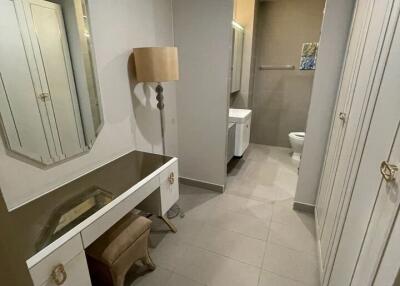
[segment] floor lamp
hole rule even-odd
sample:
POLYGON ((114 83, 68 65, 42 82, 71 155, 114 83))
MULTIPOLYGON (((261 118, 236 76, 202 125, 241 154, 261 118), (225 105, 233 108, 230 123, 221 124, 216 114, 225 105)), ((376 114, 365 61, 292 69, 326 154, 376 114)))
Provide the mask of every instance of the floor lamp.
MULTIPOLYGON (((162 82, 175 81, 179 79, 178 56, 178 52, 176 47, 145 47, 143 48, 136 48, 133 50, 136 70, 136 78, 138 82, 157 83, 156 90, 157 95, 156 98, 158 102, 157 106, 160 112, 160 113, 162 144, 162 151, 164 155, 166 151, 165 146, 165 126, 164 103, 163 88, 161 84, 162 82)), ((173 232, 177 231, 176 227, 171 223, 167 217, 163 216, 161 218, 173 232)))

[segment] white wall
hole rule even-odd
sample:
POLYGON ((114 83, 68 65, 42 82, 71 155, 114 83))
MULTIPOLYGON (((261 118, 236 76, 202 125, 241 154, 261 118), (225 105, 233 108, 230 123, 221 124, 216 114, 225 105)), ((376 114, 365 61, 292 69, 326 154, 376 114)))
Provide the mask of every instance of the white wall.
POLYGON ((295 197, 295 201, 300 203, 314 205, 316 199, 319 182, 324 159, 326 146, 328 139, 330 130, 332 113, 336 102, 338 86, 347 43, 348 34, 353 14, 353 8, 355 0, 326 0, 325 13, 323 20, 317 66, 315 73, 311 100, 306 130, 305 142, 300 167, 299 178, 295 197))
POLYGON ((180 167, 180 176, 221 186, 225 184, 226 170, 225 157, 227 130, 227 114, 229 93, 228 88, 228 79, 230 66, 232 31, 231 24, 233 12, 233 0, 173 0, 175 42, 179 49, 180 59, 181 78, 177 85, 178 136, 180 167))
MULTIPOLYGON (((105 124, 91 151, 87 154, 46 170, 41 169, 8 156, 3 144, 0 144, 0 186, 8 207, 13 208, 27 201, 45 193, 73 179, 94 168, 136 148, 146 150, 160 150, 157 146, 153 148, 148 140, 156 138, 143 135, 152 133, 147 130, 157 131, 157 122, 147 123, 148 119, 141 108, 133 98, 145 98, 139 84, 136 86, 132 95, 128 69, 128 61, 132 48, 141 46, 168 45, 173 44, 172 19, 172 9, 170 0, 121 0, 117 1, 107 0, 98 1, 94 0, 89 0, 89 11, 96 57, 105 124)), ((175 106, 175 96, 174 83, 166 85, 166 107, 169 135, 168 139, 170 152, 176 153, 176 131, 175 106)), ((153 101, 152 109, 156 108, 153 101)))

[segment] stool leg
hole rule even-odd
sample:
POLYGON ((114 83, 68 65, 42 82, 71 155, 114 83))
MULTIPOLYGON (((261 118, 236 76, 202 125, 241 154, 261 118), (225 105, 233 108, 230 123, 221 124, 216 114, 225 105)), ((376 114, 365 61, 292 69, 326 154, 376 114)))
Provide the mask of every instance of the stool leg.
POLYGON ((125 279, 125 275, 118 274, 114 273, 112 273, 113 286, 124 286, 125 279))
POLYGON ((150 271, 154 271, 156 268, 156 266, 152 260, 150 256, 148 251, 146 251, 146 255, 143 259, 142 261, 144 265, 148 266, 148 267, 150 271))
POLYGON ((163 221, 169 228, 172 232, 176 233, 177 231, 177 229, 175 225, 165 216, 159 216, 160 219, 163 220, 163 221))

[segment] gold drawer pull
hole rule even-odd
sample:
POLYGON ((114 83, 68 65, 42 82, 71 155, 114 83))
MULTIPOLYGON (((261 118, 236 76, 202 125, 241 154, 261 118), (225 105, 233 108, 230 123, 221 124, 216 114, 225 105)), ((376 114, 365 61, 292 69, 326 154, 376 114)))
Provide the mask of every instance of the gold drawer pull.
POLYGON ((390 182, 395 180, 395 175, 398 170, 399 172, 399 170, 398 166, 391 164, 385 161, 381 162, 380 171, 382 175, 387 182, 390 182))
POLYGON ((174 184, 175 178, 174 174, 175 173, 171 172, 168 178, 168 180, 171 185, 174 184))
POLYGON ((67 278, 67 275, 65 271, 64 265, 60 264, 53 269, 53 270, 51 275, 56 285, 63 285, 67 278))

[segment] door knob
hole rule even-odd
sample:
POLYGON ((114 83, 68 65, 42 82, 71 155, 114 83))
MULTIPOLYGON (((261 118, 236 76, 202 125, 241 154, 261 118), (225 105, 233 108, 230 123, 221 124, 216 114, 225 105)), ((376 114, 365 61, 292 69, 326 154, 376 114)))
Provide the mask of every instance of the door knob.
POLYGON ((44 101, 51 96, 50 95, 49 93, 41 93, 39 96, 39 98, 43 101, 44 101))
POLYGON ((339 115, 339 119, 343 121, 344 123, 346 120, 346 113, 342 112, 340 112, 339 115))
POLYGON ((380 171, 384 179, 388 182, 394 181, 396 172, 400 170, 399 169, 397 165, 391 164, 385 161, 381 162, 380 171))

